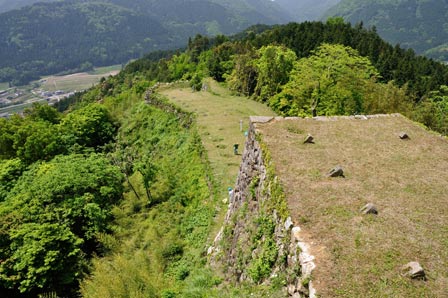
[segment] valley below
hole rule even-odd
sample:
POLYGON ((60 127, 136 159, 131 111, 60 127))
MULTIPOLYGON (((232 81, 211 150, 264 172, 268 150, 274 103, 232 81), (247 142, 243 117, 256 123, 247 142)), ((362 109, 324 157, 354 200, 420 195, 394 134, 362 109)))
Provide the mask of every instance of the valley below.
POLYGON ((0 84, 0 117, 8 117, 15 113, 19 113, 34 103, 45 103, 52 105, 68 97, 72 96, 77 92, 81 92, 90 88, 99 82, 101 78, 115 75, 119 73, 122 65, 115 65, 115 66, 96 68, 92 71, 59 76, 59 75, 48 76, 33 82, 25 86, 11 87, 6 83, 0 84))

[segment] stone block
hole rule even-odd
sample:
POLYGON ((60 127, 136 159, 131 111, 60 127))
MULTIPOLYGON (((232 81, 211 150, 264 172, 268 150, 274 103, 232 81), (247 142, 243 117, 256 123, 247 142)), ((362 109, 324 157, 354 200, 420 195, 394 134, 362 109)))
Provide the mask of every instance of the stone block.
POLYGON ((314 137, 310 134, 308 134, 305 139, 303 143, 306 144, 314 144, 314 137))
POLYGON ((376 207, 373 203, 369 203, 362 207, 360 211, 364 214, 373 214, 377 215, 378 213, 378 211, 376 207))
POLYGON ((403 140, 406 140, 410 138, 408 134, 406 132, 402 132, 399 134, 399 138, 403 140))
POLYGON ((406 276, 410 277, 412 279, 421 279, 425 280, 426 279, 426 275, 423 268, 422 267, 419 263, 414 261, 415 262, 410 262, 404 266, 403 265, 402 271, 403 269, 403 275, 406 276))
POLYGON ((344 172, 341 166, 337 166, 331 170, 327 175, 327 177, 343 177, 344 179, 345 175, 344 177, 344 172))
POLYGON ((293 227, 291 232, 292 234, 292 238, 297 241, 300 241, 301 237, 300 236, 301 228, 297 226, 298 227, 293 227))
POLYGON ((288 217, 285 222, 284 226, 286 230, 289 230, 293 225, 293 223, 291 217, 288 217))

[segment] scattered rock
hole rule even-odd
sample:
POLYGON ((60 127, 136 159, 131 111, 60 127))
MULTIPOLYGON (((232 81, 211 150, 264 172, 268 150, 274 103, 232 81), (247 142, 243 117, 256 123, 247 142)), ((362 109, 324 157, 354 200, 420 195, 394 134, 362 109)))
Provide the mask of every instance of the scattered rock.
POLYGON ((288 294, 293 295, 296 291, 296 286, 293 284, 291 284, 287 286, 287 288, 288 294))
POLYGON ((297 292, 293 294, 292 297, 293 298, 301 298, 301 297, 300 293, 297 292))
POLYGON ((343 177, 344 179, 345 175, 344 177, 344 172, 341 166, 337 166, 331 170, 327 175, 329 177, 343 177))
POLYGON ((304 144, 314 144, 314 137, 310 134, 308 134, 305 139, 304 142, 304 144))
POLYGON ((408 134, 404 132, 402 132, 399 134, 399 138, 403 140, 408 139, 410 138, 408 134))
POLYGON ((368 120, 369 118, 365 115, 354 115, 354 119, 361 120, 368 120))
POLYGON ((302 294, 307 297, 309 296, 310 291, 307 284, 306 286, 305 286, 302 279, 299 279, 296 287, 297 288, 297 292, 301 293, 302 294))
POLYGON ((291 217, 288 217, 285 222, 284 226, 286 230, 289 230, 293 225, 293 223, 291 217))
POLYGON ((214 249, 214 247, 212 246, 210 246, 207 251, 207 255, 211 255, 213 253, 214 249))
POLYGON ((376 207, 373 203, 367 203, 360 211, 364 214, 373 214, 377 215, 378 213, 378 211, 376 207))
POLYGON ((425 280, 426 278, 425 272, 424 271, 421 265, 417 262, 411 262, 402 267, 403 272, 404 270, 404 276, 407 276, 413 279, 421 279, 425 280))
POLYGON ((309 298, 317 298, 317 291, 313 284, 313 281, 310 281, 309 284, 309 298))
POLYGON ((293 227, 291 232, 293 237, 296 241, 300 241, 300 234, 301 228, 299 227, 293 227))

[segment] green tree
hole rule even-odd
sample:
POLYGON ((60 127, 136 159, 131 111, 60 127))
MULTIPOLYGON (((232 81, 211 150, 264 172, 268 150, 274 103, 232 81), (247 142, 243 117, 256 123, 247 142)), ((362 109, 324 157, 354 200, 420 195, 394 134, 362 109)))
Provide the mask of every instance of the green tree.
POLYGON ((149 157, 147 155, 145 156, 140 158, 138 162, 135 165, 136 170, 141 174, 143 178, 143 182, 145 189, 148 201, 151 202, 152 200, 151 189, 151 185, 154 181, 156 177, 157 170, 153 162, 151 162, 149 157))
POLYGON ((0 159, 7 159, 16 157, 16 151, 14 148, 14 136, 17 131, 23 123, 23 119, 18 115, 14 115, 11 119, 0 118, 0 159))
POLYGON ((191 59, 192 62, 196 63, 199 61, 199 57, 202 52, 207 50, 210 46, 210 42, 208 38, 199 34, 197 34, 194 39, 189 39, 188 43, 188 47, 187 51, 190 55, 191 59))
POLYGON ((248 46, 239 54, 235 55, 233 61, 233 70, 230 75, 226 77, 226 81, 228 85, 229 89, 235 91, 244 95, 249 96, 253 94, 256 86, 257 82, 258 73, 255 61, 258 59, 258 54, 253 47, 248 46))
POLYGON ((200 91, 202 87, 202 79, 199 74, 195 73, 191 79, 190 83, 190 87, 195 91, 200 91))
POLYGON ((68 143, 81 145, 80 146, 96 148, 113 140, 117 130, 117 128, 107 108, 99 104, 94 103, 86 106, 67 115, 61 122, 60 126, 65 138, 68 143))
POLYGON ((65 149, 62 144, 58 128, 54 125, 46 121, 39 120, 37 121, 24 121, 24 124, 15 132, 13 139, 14 140, 13 147, 16 152, 16 156, 28 164, 30 164, 38 160, 49 160, 58 154, 63 153, 65 149))
POLYGON ((32 107, 24 110, 24 116, 34 121, 40 120, 50 122, 48 123, 56 124, 60 122, 61 116, 59 112, 54 108, 46 104, 34 103, 33 103, 32 107))
POLYGON ((269 100, 269 105, 283 114, 296 116, 323 115, 343 115, 360 113, 364 111, 363 104, 363 97, 366 92, 366 87, 369 82, 375 82, 379 75, 368 59, 359 55, 356 50, 346 46, 338 45, 323 44, 310 57, 301 59, 295 64, 288 83, 283 87, 283 91, 269 100))
POLYGON ((211 50, 211 54, 207 62, 207 67, 209 71, 209 75, 219 82, 224 81, 226 73, 228 75, 232 70, 232 57, 235 52, 233 44, 230 42, 225 42, 215 47, 211 50))
POLYGON ((445 135, 448 135, 448 86, 442 85, 438 91, 431 92, 427 98, 417 104, 412 116, 415 120, 420 122, 424 124, 430 128, 439 132, 445 135))
POLYGON ((184 53, 177 55, 173 56, 171 60, 168 63, 168 67, 170 75, 171 80, 190 79, 190 78, 193 74, 195 69, 195 64, 191 61, 191 57, 186 53, 184 53))
POLYGON ((281 91, 281 86, 287 83, 289 79, 289 75, 297 58, 295 53, 291 50, 283 46, 268 45, 263 47, 258 50, 258 55, 260 58, 256 61, 256 65, 258 74, 257 80, 257 84, 254 91, 254 95, 256 99, 264 102, 281 91))
POLYGON ((18 178, 20 177, 25 167, 25 166, 21 160, 16 158, 17 159, 0 160, 0 202, 4 200, 9 192, 13 187, 18 178))
POLYGON ((65 286, 72 285, 81 277, 86 255, 90 255, 98 249, 97 233, 108 231, 108 223, 111 217, 110 211, 112 207, 122 197, 122 175, 117 167, 112 166, 104 156, 97 154, 87 156, 79 155, 58 156, 51 161, 32 165, 17 182, 0 205, 0 281, 0 285, 4 288, 15 289, 23 293, 38 289, 47 290, 60 290, 65 286))

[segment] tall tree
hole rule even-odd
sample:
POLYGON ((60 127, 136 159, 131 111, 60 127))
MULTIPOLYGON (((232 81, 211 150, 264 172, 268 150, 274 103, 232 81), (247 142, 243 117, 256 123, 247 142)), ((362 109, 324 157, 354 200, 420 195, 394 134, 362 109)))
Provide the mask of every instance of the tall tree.
POLYGON ((268 45, 263 47, 258 50, 258 54, 260 58, 256 61, 256 65, 258 73, 257 82, 254 92, 255 97, 259 100, 263 102, 267 101, 271 97, 279 92, 281 86, 288 82, 290 73, 297 58, 293 51, 283 46, 268 45))
POLYGON ((65 286, 74 284, 80 276, 85 262, 85 255, 89 255, 96 251, 98 243, 96 239, 97 233, 107 231, 111 207, 122 197, 122 175, 117 167, 112 166, 103 155, 94 154, 89 156, 77 155, 59 156, 47 163, 35 164, 19 179, 0 205, 0 284, 2 289, 14 289, 24 293, 39 289, 48 290, 61 290, 65 286))
POLYGON ((323 44, 308 58, 304 58, 300 60, 295 64, 288 83, 283 87, 283 91, 269 100, 269 105, 275 109, 287 115, 313 116, 320 115, 342 115, 359 113, 363 112, 363 105, 362 98, 367 82, 376 80, 378 73, 367 58, 361 57, 354 49, 340 45, 323 44))

